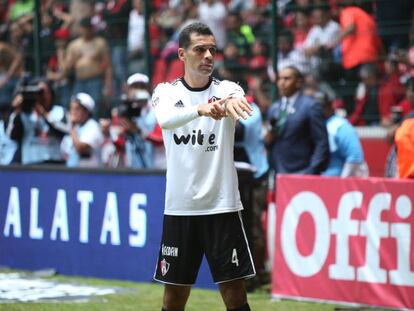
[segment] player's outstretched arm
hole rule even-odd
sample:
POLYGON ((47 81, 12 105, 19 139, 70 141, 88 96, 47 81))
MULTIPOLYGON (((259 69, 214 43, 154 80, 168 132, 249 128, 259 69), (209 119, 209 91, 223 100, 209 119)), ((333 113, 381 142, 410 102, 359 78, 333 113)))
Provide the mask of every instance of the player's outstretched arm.
POLYGON ((174 90, 169 83, 161 83, 155 88, 152 98, 152 104, 155 112, 156 118, 158 123, 162 129, 173 129, 178 128, 186 124, 191 121, 200 117, 200 116, 197 110, 198 106, 187 106, 178 108, 175 105, 182 102, 178 98, 171 96, 174 94, 174 90))

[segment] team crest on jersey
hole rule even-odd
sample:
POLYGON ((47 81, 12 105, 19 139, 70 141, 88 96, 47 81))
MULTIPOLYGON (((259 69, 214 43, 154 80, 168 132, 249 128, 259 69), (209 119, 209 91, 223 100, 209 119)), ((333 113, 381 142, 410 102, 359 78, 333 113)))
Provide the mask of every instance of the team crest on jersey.
POLYGON ((165 259, 164 257, 160 262, 160 268, 162 276, 164 276, 168 273, 170 265, 170 263, 168 263, 165 259))
POLYGON ((208 103, 209 103, 222 99, 220 98, 219 98, 215 96, 211 97, 208 101, 208 103))

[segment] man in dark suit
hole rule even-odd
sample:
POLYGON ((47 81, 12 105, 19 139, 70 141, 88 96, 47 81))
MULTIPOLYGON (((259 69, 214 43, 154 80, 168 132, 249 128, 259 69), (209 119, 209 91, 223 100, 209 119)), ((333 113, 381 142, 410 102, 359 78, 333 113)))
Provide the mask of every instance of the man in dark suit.
POLYGON ((326 127, 321 105, 314 98, 303 95, 301 91, 302 82, 303 78, 301 73, 296 67, 288 66, 281 70, 278 75, 277 87, 282 98, 270 107, 268 113, 269 130, 265 138, 266 144, 269 150, 269 164, 276 174, 280 173, 295 174, 319 174, 327 167, 329 160, 329 147, 326 127))

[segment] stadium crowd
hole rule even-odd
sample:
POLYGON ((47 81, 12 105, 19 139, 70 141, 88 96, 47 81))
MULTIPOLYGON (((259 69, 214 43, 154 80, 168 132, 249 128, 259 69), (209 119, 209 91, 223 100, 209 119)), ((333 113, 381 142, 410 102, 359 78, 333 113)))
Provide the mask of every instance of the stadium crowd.
POLYGON ((151 92, 158 83, 173 80, 183 74, 183 65, 177 58, 178 34, 183 27, 196 20, 206 23, 216 35, 218 52, 215 71, 215 77, 236 81, 243 87, 257 114, 256 121, 241 125, 236 131, 236 160, 256 167, 258 181, 269 167, 276 172, 321 174, 343 176, 368 176, 361 146, 353 126, 380 126, 388 129, 390 142, 395 143, 387 164, 387 176, 414 177, 413 155, 414 143, 410 125, 413 115, 414 35, 412 17, 414 2, 406 0, 278 0, 276 34, 277 64, 271 63, 272 37, 271 2, 266 0, 245 1, 235 0, 164 0, 152 1, 148 24, 152 73, 149 78, 146 73, 144 0, 42 0, 40 11, 40 61, 42 77, 35 77, 34 0, 1 0, 0 5, 0 114, 1 164, 17 163, 28 164, 59 163, 74 167, 110 167, 165 168, 161 130, 157 124, 151 106, 151 92), (288 99, 297 93, 314 99, 318 104, 307 109, 319 114, 315 117, 326 129, 326 144, 314 155, 314 146, 322 141, 312 130, 315 116, 308 116, 297 135, 299 140, 293 140, 291 135, 282 136, 283 129, 289 132, 289 116, 293 111, 288 99), (309 145, 310 150, 303 152, 304 162, 313 162, 313 169, 284 165, 282 157, 295 158, 288 146, 303 140, 309 145), (291 90, 279 80, 283 70, 293 66, 295 85, 291 90))

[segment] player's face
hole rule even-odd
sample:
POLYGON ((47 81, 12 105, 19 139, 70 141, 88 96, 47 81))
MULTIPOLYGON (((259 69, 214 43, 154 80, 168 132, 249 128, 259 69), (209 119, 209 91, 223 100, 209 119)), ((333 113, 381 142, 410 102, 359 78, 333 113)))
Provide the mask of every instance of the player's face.
POLYGON ((300 81, 293 70, 292 70, 288 68, 281 70, 279 74, 277 83, 279 91, 281 96, 285 96, 289 97, 295 93, 300 87, 300 81))
POLYGON ((193 33, 190 35, 191 43, 187 49, 180 48, 178 52, 181 60, 184 61, 186 73, 193 75, 202 76, 206 77, 210 76, 213 71, 214 67, 214 59, 216 52, 216 45, 215 41, 214 36, 210 35, 202 35, 193 33))

